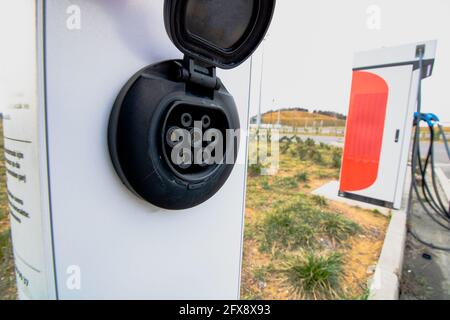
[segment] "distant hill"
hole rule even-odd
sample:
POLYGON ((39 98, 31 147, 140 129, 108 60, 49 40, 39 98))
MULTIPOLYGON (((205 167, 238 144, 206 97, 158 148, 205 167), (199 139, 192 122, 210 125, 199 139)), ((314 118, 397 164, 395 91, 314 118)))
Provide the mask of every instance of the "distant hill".
POLYGON ((285 109, 278 111, 270 111, 262 115, 262 123, 267 124, 278 124, 279 111, 280 113, 280 124, 284 126, 301 127, 317 127, 321 126, 326 127, 345 127, 345 117, 346 116, 330 112, 316 111, 311 113, 303 109, 285 109))

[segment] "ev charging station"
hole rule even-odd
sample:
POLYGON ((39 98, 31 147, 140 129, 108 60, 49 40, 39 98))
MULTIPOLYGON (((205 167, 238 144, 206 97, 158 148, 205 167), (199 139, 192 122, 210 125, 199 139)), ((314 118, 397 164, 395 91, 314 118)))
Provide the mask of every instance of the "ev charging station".
MULTIPOLYGON (((174 133, 178 127, 193 133, 192 138, 198 140, 196 129, 212 130, 210 142, 215 133, 245 128, 248 121, 248 108, 251 67, 247 60, 265 36, 275 7, 275 0, 180 1, 172 0, 29 0, 14 4, 20 17, 15 22, 28 31, 15 45, 16 52, 27 53, 21 61, 10 65, 23 80, 9 90, 8 104, 4 113, 5 151, 12 233, 19 297, 25 299, 239 299, 245 191, 247 142, 245 137, 233 136, 233 144, 224 146, 223 156, 235 160, 237 164, 185 161, 192 156, 181 155, 182 163, 175 163, 171 156, 175 144, 189 138, 174 133)), ((200 150, 208 147, 200 141, 200 150)))
POLYGON ((414 116, 417 109, 417 95, 420 81, 432 75, 437 45, 437 41, 425 42, 358 53, 355 58, 349 111, 346 128, 345 143, 341 173, 339 196, 396 209, 400 209, 404 190, 413 131, 414 116), (421 58, 422 51, 423 74, 421 76, 419 65, 421 58))

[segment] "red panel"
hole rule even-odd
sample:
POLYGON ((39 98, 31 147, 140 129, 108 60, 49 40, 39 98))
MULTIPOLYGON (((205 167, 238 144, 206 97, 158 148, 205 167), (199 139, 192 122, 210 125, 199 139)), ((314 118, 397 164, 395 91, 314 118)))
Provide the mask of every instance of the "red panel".
POLYGON ((348 192, 364 190, 373 185, 377 179, 384 131, 389 89, 387 84, 384 79, 374 74, 367 72, 357 71, 353 73, 353 78, 349 112, 348 116, 344 151, 342 169, 340 190, 343 192, 348 192))

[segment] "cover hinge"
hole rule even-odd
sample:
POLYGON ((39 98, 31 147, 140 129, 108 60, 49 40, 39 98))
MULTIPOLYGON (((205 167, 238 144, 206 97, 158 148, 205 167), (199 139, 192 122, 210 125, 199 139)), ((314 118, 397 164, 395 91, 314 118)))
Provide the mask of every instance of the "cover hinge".
POLYGON ((185 57, 184 60, 181 78, 182 80, 196 85, 204 88, 216 90, 220 88, 220 82, 216 75, 216 67, 212 66, 205 66, 199 65, 196 61, 189 57, 185 57))

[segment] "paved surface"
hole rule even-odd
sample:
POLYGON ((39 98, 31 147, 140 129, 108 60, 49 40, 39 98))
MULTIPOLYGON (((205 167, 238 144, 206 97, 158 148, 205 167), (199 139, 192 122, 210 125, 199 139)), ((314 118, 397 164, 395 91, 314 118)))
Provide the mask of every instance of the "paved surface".
MULTIPOLYGON (((450 300, 450 252, 443 251, 432 249, 420 243, 409 234, 407 240, 400 298, 404 300, 450 300)), ((426 213, 415 197, 413 209, 410 215, 409 226, 424 240, 439 246, 450 247, 450 232, 436 224, 426 213)), ((443 195, 445 190, 441 190, 443 195)))
MULTIPOLYGON (((448 157, 447 151, 444 144, 442 143, 435 143, 435 154, 434 152, 436 166, 442 168, 448 179, 450 179, 450 160, 448 157)), ((421 149, 423 154, 424 154, 428 151, 429 145, 428 143, 421 143, 421 149)))
MULTIPOLYGON (((441 168, 450 180, 450 160, 447 153, 444 143, 435 143, 435 162, 437 166, 441 168)), ((343 147, 344 143, 344 138, 342 137, 325 136, 305 135, 299 135, 305 139, 309 138, 312 139, 318 143, 325 143, 331 145, 343 147)), ((424 154, 428 151, 429 144, 424 141, 421 145, 422 154, 424 154)))
POLYGON ((332 201, 335 201, 347 204, 351 206, 359 207, 360 208, 370 210, 376 210, 385 215, 389 215, 391 211, 390 209, 370 204, 349 199, 338 196, 339 188, 339 181, 333 181, 326 184, 316 190, 312 192, 312 194, 322 196, 332 201))

